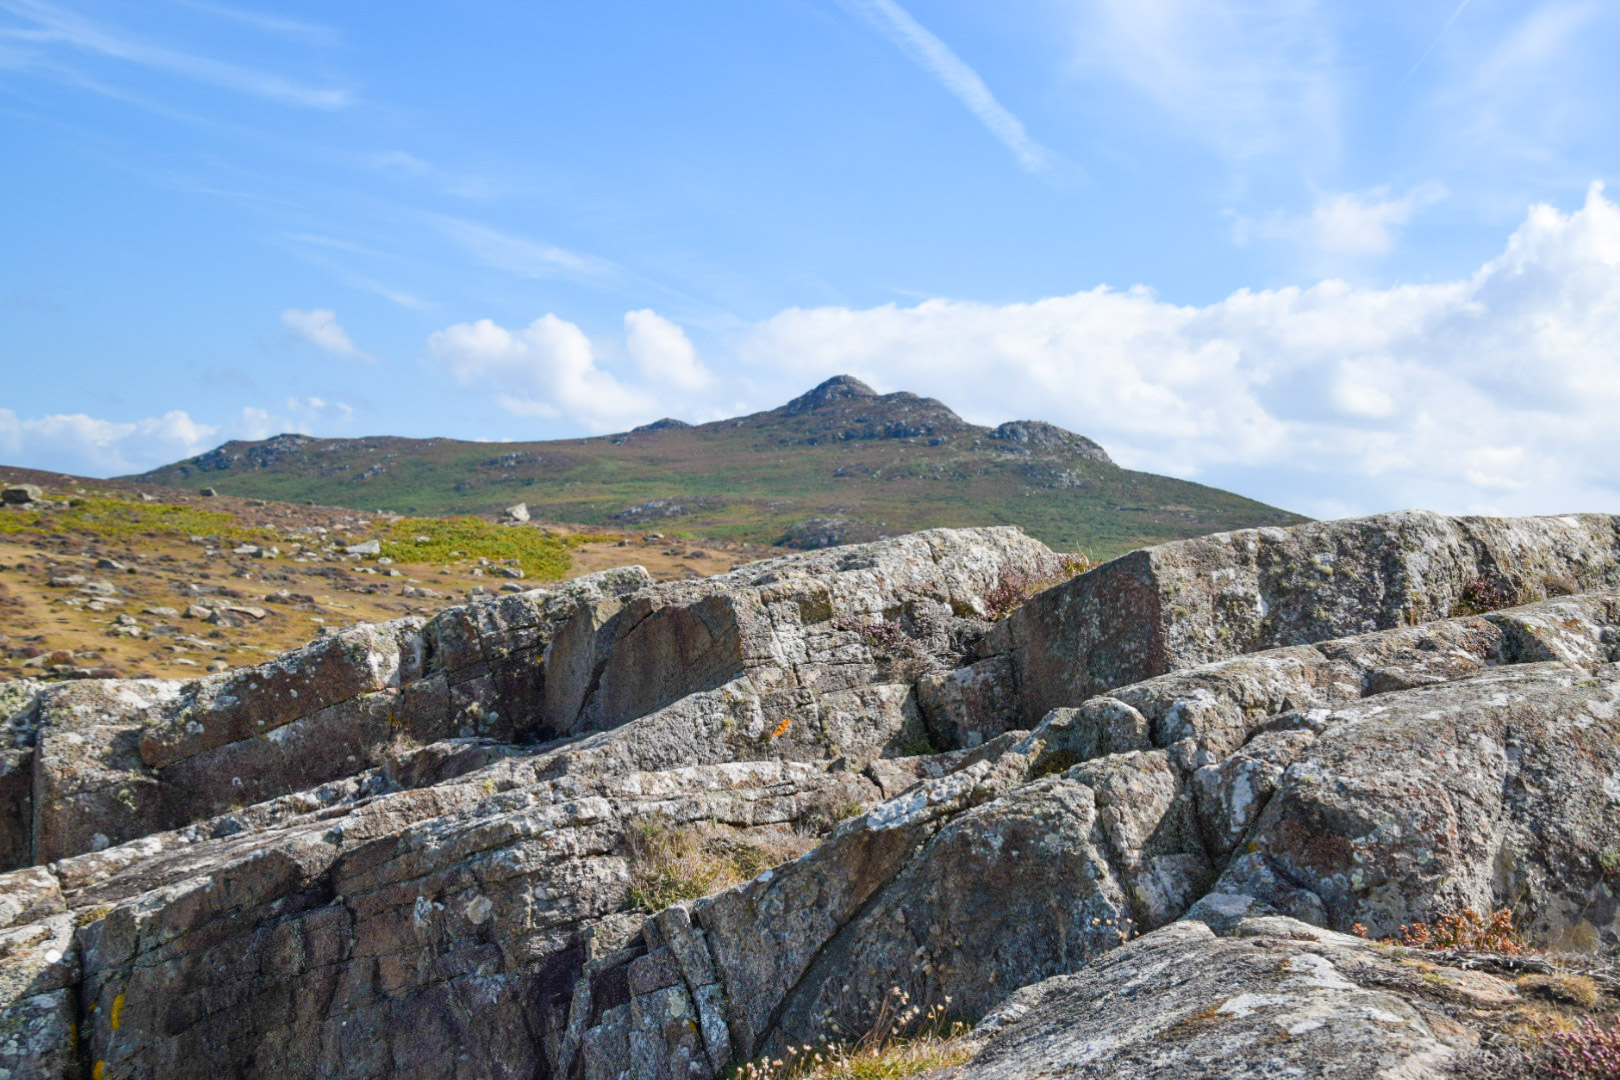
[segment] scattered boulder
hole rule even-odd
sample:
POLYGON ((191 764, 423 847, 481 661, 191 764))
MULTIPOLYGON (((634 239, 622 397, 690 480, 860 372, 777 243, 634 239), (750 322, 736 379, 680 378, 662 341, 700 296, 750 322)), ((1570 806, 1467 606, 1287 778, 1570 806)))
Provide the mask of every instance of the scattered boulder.
POLYGON ((0 488, 0 503, 23 506, 41 501, 43 497, 43 490, 35 484, 13 484, 0 488))
POLYGON ((519 503, 508 507, 503 510, 503 516, 509 520, 519 522, 526 522, 530 520, 530 513, 525 503, 519 503))

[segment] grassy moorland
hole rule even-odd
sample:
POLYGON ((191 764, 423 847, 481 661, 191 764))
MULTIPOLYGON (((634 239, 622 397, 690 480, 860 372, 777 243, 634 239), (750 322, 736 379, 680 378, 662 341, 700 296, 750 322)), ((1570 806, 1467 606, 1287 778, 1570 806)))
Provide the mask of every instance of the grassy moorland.
POLYGON ((642 563, 658 579, 714 574, 771 552, 729 543, 698 546, 622 530, 588 532, 564 526, 502 524, 473 517, 429 518, 377 515, 344 508, 222 496, 209 498, 173 489, 0 467, 0 483, 34 483, 44 497, 27 505, 0 505, 0 679, 135 676, 185 677, 258 661, 295 647, 327 629, 412 615, 427 617, 476 595, 516 590, 613 566, 642 563), (376 540, 376 555, 351 554, 346 547, 376 540))
POLYGON ((192 488, 205 484, 228 494, 428 516, 487 513, 520 501, 545 520, 657 530, 675 535, 805 547, 870 539, 929 527, 1016 524, 1054 547, 1108 558, 1141 545, 1235 528, 1298 523, 1304 518, 1219 489, 1118 467, 1091 441, 1043 424, 990 429, 966 423, 939 402, 902 393, 879 396, 852 380, 833 380, 780 409, 698 426, 672 425, 595 438, 517 443, 474 443, 447 439, 278 437, 256 442, 235 442, 133 479, 192 488))

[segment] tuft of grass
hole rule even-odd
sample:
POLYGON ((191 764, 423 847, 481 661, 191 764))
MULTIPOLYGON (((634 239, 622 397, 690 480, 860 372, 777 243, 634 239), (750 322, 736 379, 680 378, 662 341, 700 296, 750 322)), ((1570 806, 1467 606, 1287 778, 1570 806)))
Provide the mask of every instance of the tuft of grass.
POLYGON ((714 822, 677 824, 655 817, 633 822, 626 835, 631 867, 630 901, 634 907, 653 913, 683 900, 695 899, 749 880, 765 870, 802 854, 814 845, 814 839, 781 827, 740 830, 714 822))
POLYGON ((1554 972, 1525 975, 1516 980, 1516 987, 1521 993, 1528 994, 1586 1009, 1595 1009, 1602 1003, 1603 995, 1594 979, 1586 975, 1554 972))
POLYGON ((403 518, 384 525, 377 533, 383 554, 397 561, 445 565, 484 558, 494 561, 514 559, 527 578, 554 580, 565 576, 572 563, 571 548, 592 539, 584 536, 558 537, 534 528, 500 525, 473 517, 403 518))
POLYGON ((926 1009, 911 1002, 907 993, 894 986, 880 1004, 878 1018, 866 1035, 853 1042, 828 1042, 790 1047, 781 1055, 742 1064, 732 1068, 727 1080, 902 1080, 966 1062, 975 1053, 968 1023, 947 1020, 949 998, 926 1009))

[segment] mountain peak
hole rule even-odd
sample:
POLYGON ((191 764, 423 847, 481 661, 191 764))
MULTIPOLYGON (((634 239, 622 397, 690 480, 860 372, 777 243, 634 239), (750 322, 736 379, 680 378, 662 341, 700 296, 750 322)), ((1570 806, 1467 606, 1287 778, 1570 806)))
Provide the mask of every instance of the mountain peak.
POLYGON ((842 401, 853 399, 879 397, 875 391, 861 380, 849 375, 839 375, 828 379, 800 397, 794 399, 783 408, 788 415, 796 415, 842 401))

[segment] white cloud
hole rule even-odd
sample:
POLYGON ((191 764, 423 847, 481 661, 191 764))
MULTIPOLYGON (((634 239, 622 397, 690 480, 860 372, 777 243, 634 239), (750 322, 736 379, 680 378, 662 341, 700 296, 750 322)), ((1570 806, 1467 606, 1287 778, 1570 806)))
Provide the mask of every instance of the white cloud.
POLYGON ((1219 483, 1311 514, 1417 505, 1451 512, 1620 510, 1620 209, 1594 185, 1583 208, 1569 214, 1535 206, 1499 256, 1466 280, 1375 289, 1330 280, 1309 288, 1241 291, 1206 307, 1172 305, 1145 290, 1098 290, 1007 306, 933 299, 912 307, 792 309, 757 324, 739 347, 743 358, 779 376, 786 390, 844 370, 878 384, 936 395, 981 423, 1028 416, 1055 421, 1099 439, 1123 464, 1219 483))
POLYGON ((1029 136, 1022 122, 997 100, 975 70, 963 61, 945 43, 919 23, 894 0, 845 0, 846 4, 866 18, 952 94, 1000 141, 1011 151, 1022 167, 1033 173, 1050 169, 1059 160, 1055 154, 1029 136))
POLYGON ((59 414, 21 420, 12 410, 0 408, 0 450, 8 464, 99 477, 130 472, 189 456, 207 448, 220 429, 194 421, 185 411, 175 410, 156 417, 127 422, 110 421, 83 414, 59 414))
POLYGON ((314 309, 307 311, 288 309, 281 314, 281 322, 310 343, 332 355, 344 358, 358 359, 375 362, 375 357, 356 346, 346 330, 338 323, 335 313, 332 309, 314 309))
POLYGON ((643 391, 627 386, 597 364, 593 344, 577 325, 547 314, 514 333, 488 319, 454 325, 429 336, 429 351, 464 385, 475 385, 490 392, 500 406, 516 415, 548 419, 565 418, 596 431, 615 430, 653 418, 664 402, 643 391))
POLYGON ((295 430, 309 434, 309 424, 319 424, 327 430, 341 425, 353 417, 355 411, 352 406, 340 401, 328 401, 316 396, 303 397, 288 397, 286 405, 289 414, 298 419, 299 426, 295 430))
POLYGON ((687 391, 701 390, 713 382, 713 377, 698 359, 694 348, 681 327, 649 309, 626 312, 624 318, 627 350, 639 373, 644 379, 687 391))
POLYGON ((1375 256, 1387 254, 1395 247, 1397 230, 1409 223, 1418 211, 1446 197, 1443 186, 1431 182, 1414 187, 1403 194, 1395 197, 1386 186, 1363 192, 1326 192, 1319 194, 1311 214, 1304 216, 1276 215, 1260 223, 1240 218, 1234 229, 1234 240, 1243 244, 1256 237, 1289 241, 1312 253, 1331 256, 1375 256))
POLYGON ((20 419, 12 410, 0 408, 0 459, 10 465, 96 477, 135 473, 190 457, 232 440, 260 440, 286 431, 328 435, 351 419, 355 409, 345 403, 312 396, 287 398, 285 414, 247 405, 219 423, 202 423, 181 410, 131 421, 114 421, 81 414, 62 414, 20 419))

